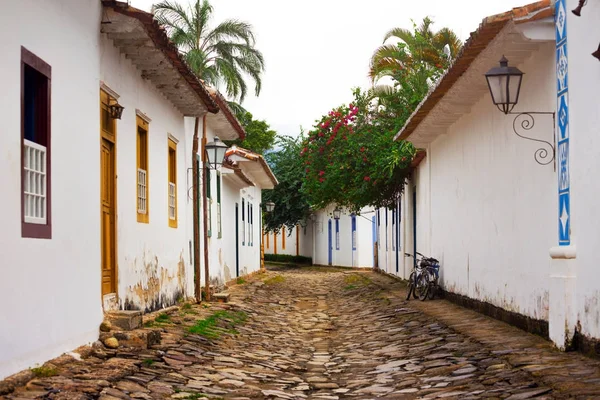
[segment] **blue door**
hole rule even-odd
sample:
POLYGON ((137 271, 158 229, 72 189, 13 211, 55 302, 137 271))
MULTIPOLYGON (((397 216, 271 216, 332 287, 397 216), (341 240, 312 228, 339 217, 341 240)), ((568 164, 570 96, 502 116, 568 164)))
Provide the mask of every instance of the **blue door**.
POLYGON ((378 248, 376 245, 378 245, 377 240, 377 220, 376 216, 372 216, 372 238, 373 260, 373 265, 376 269, 378 266, 378 256, 377 252, 378 248))
POLYGON ((332 266, 333 243, 332 242, 332 223, 330 219, 328 222, 328 264, 332 266))

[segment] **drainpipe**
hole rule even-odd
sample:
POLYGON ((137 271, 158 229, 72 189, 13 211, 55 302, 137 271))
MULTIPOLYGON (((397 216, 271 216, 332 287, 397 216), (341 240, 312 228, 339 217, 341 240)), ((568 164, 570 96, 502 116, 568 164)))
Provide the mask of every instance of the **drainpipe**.
POLYGON ((192 149, 192 162, 193 196, 193 227, 194 257, 194 292, 196 301, 199 303, 201 302, 200 249, 200 242, 199 237, 200 233, 199 224, 199 216, 200 212, 199 205, 199 189, 198 185, 199 179, 198 175, 199 171, 197 167, 198 141, 199 117, 195 117, 195 122, 192 149))
POLYGON ((208 236, 208 218, 207 195, 206 187, 207 183, 207 178, 206 174, 210 171, 205 167, 206 159, 206 153, 205 148, 207 143, 206 128, 206 115, 203 116, 203 130, 201 154, 203 173, 202 175, 203 181, 202 187, 205 189, 202 194, 203 200, 203 217, 204 251, 205 273, 205 297, 206 301, 210 301, 210 290, 209 267, 209 259, 208 236))

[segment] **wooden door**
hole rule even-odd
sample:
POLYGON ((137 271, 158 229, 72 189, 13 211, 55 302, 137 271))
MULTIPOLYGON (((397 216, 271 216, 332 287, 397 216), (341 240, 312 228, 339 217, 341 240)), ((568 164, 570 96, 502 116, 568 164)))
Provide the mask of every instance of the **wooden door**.
POLYGON ((114 144, 102 137, 101 152, 101 247, 102 251, 101 255, 102 275, 102 295, 116 292, 115 230, 115 201, 114 144))

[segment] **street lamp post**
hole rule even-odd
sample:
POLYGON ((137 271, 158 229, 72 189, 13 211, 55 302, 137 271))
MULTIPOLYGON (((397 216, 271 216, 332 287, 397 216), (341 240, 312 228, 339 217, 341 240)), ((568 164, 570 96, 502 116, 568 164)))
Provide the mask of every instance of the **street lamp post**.
POLYGON ((208 212, 207 201, 208 203, 206 186, 208 181, 206 174, 209 173, 210 169, 218 169, 223 163, 226 151, 228 148, 216 135, 213 142, 206 143, 204 146, 206 165, 203 176, 203 215, 204 237, 204 250, 205 272, 205 297, 206 301, 210 301, 210 290, 209 267, 208 232, 208 212))

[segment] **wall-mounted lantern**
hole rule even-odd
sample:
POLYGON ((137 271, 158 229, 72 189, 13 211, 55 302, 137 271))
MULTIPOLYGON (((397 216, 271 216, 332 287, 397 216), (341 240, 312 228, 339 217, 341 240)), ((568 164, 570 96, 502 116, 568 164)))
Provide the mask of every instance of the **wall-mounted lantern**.
POLYGON ((267 202, 266 204, 265 202, 265 210, 268 214, 269 213, 273 211, 275 207, 275 203, 271 202, 267 202))
POLYGON ((124 107, 120 105, 116 99, 113 99, 113 103, 108 106, 110 117, 113 119, 121 119, 124 108, 124 107))
POLYGON ((206 144, 205 147, 207 162, 210 168, 216 169, 221 166, 224 160, 225 154, 228 148, 219 138, 215 136, 214 141, 206 144))
POLYGON ((341 217, 341 209, 338 207, 336 207, 333 211, 333 216, 335 220, 339 220, 341 217))
POLYGON ((510 113, 517 103, 519 98, 520 91, 523 74, 517 67, 508 67, 508 61, 503 55, 500 61, 500 66, 492 68, 485 74, 492 100, 499 110, 506 114, 510 113))
POLYGON ((509 66, 506 58, 502 56, 499 67, 495 67, 489 70, 485 75, 493 102, 496 107, 506 115, 511 114, 517 115, 513 121, 513 130, 518 137, 533 141, 543 143, 544 147, 538 149, 534 154, 535 161, 542 165, 547 165, 555 161, 555 112, 530 111, 513 113, 512 111, 518 102, 520 93, 522 80, 524 73, 517 68, 509 66), (519 133, 519 131, 527 131, 533 129, 535 122, 534 115, 551 115, 553 126, 553 143, 543 140, 529 137, 519 133))

